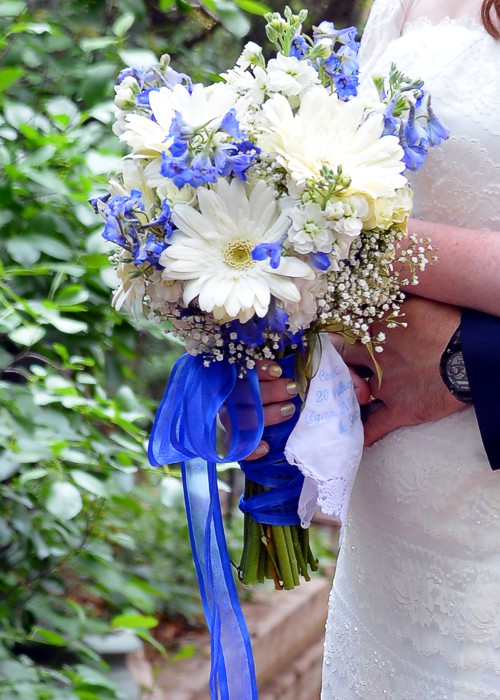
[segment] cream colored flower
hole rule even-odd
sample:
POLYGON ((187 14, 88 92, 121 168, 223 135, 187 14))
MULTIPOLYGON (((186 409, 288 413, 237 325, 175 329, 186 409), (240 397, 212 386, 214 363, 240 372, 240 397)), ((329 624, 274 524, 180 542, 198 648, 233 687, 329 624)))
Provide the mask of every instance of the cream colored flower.
POLYGON ((294 278, 313 279, 315 275, 311 267, 303 261, 291 256, 281 258, 279 266, 275 269, 271 267, 269 258, 259 261, 252 259, 252 251, 259 243, 273 243, 280 240, 289 227, 289 218, 279 212, 273 190, 261 181, 249 193, 241 181, 235 179, 230 184, 221 178, 213 190, 198 188, 199 211, 188 205, 176 205, 172 217, 177 229, 171 237, 172 244, 161 254, 160 264, 164 266, 163 278, 185 280, 184 301, 186 305, 196 299, 200 310, 212 313, 217 320, 224 321, 237 318, 244 323, 255 314, 261 318, 267 313, 272 296, 281 300, 299 302, 301 296, 294 278))
POLYGON ((128 128, 119 138, 129 144, 134 154, 138 154, 148 157, 158 157, 160 153, 167 151, 172 140, 169 134, 174 116, 176 112, 180 113, 183 120, 194 131, 205 125, 213 129, 217 128, 228 111, 235 106, 236 93, 230 86, 223 83, 216 83, 208 87, 198 84, 194 85, 191 92, 183 85, 177 84, 171 89, 165 87, 149 92, 149 100, 154 120, 150 117, 137 114, 131 114, 126 117, 128 128))
POLYGON ((366 194, 372 197, 390 196, 407 182, 403 174, 405 167, 402 161, 403 151, 396 136, 383 136, 383 117, 379 114, 370 114, 365 119, 365 103, 355 96, 348 102, 341 101, 335 94, 329 94, 323 87, 313 87, 304 94, 298 112, 294 114, 288 100, 281 95, 274 95, 263 106, 263 132, 258 139, 258 146, 268 153, 275 153, 278 161, 287 171, 296 183, 303 185, 308 178, 319 178, 322 167, 326 165, 335 172, 340 165, 344 174, 351 179, 350 185, 343 195, 366 194))
POLYGON ((368 230, 376 228, 387 230, 394 224, 405 224, 411 212, 413 199, 413 191, 408 187, 404 187, 399 190, 391 197, 385 197, 372 200, 370 209, 368 215, 363 218, 364 227, 368 230))

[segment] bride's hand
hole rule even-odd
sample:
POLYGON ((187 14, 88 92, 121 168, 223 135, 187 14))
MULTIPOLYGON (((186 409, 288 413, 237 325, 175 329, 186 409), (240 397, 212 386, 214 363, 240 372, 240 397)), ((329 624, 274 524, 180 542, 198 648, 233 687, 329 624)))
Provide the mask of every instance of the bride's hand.
MULTIPOLYGON (((256 364, 260 385, 261 395, 264 411, 264 425, 274 425, 288 420, 294 413, 296 409, 290 399, 297 395, 298 389, 296 382, 291 379, 281 377, 282 371, 278 364, 270 361, 261 361, 256 364)), ((366 382, 354 370, 350 369, 354 390, 360 404, 368 403, 370 396, 370 390, 366 382)), ((245 460, 251 460, 261 458, 270 450, 267 442, 261 441, 255 450, 245 460)))

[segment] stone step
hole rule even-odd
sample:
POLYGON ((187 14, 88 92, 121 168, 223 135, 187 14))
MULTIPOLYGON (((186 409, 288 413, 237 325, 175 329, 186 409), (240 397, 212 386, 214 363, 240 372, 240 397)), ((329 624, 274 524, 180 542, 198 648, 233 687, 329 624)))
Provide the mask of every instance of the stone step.
MULTIPOLYGON (((318 700, 321 672, 322 643, 331 579, 317 577, 291 591, 276 591, 268 589, 257 589, 251 602, 244 602, 242 606, 251 637, 259 689, 259 699, 264 700, 318 700)), ((189 658, 172 661, 156 671, 154 681, 151 673, 138 658, 131 660, 136 676, 145 689, 141 700, 208 700, 209 652, 208 636, 197 643, 196 653, 189 658)))

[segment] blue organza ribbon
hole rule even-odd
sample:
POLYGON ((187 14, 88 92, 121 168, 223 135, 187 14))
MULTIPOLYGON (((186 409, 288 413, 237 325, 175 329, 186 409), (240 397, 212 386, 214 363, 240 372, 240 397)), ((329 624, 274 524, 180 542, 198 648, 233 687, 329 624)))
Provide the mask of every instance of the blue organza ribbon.
MULTIPOLYGON (((239 461, 248 478, 274 490, 240 501, 240 508, 259 522, 282 525, 298 523, 297 506, 303 479, 297 469, 286 462, 283 451, 288 436, 297 419, 296 415, 282 424, 264 429, 263 411, 256 370, 250 370, 244 379, 238 378, 235 365, 224 361, 204 365, 203 357, 185 354, 177 361, 172 371, 166 391, 156 415, 149 443, 149 458, 153 467, 181 462, 186 509, 191 545, 206 619, 211 639, 210 700, 257 700, 258 695, 250 639, 237 594, 225 539, 217 483, 216 463, 239 461), (231 439, 228 453, 223 457, 217 453, 217 415, 224 403, 231 423, 231 439), (244 458, 256 448, 263 436, 272 446, 270 453, 260 460, 244 462, 244 458)), ((282 361, 285 375, 292 376, 293 356, 282 361)))

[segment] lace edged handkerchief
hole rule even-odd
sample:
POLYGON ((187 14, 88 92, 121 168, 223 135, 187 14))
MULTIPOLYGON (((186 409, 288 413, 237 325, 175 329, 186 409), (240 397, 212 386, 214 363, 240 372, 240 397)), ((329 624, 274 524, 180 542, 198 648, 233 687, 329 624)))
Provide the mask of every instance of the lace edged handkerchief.
POLYGON ((326 333, 320 335, 320 345, 315 352, 315 364, 317 368, 312 379, 299 421, 289 437, 285 450, 287 460, 299 468, 305 479, 299 502, 298 512, 303 527, 308 527, 317 508, 328 515, 345 521, 350 496, 361 457, 363 445, 363 429, 359 407, 348 368, 337 351, 330 342, 326 333))

